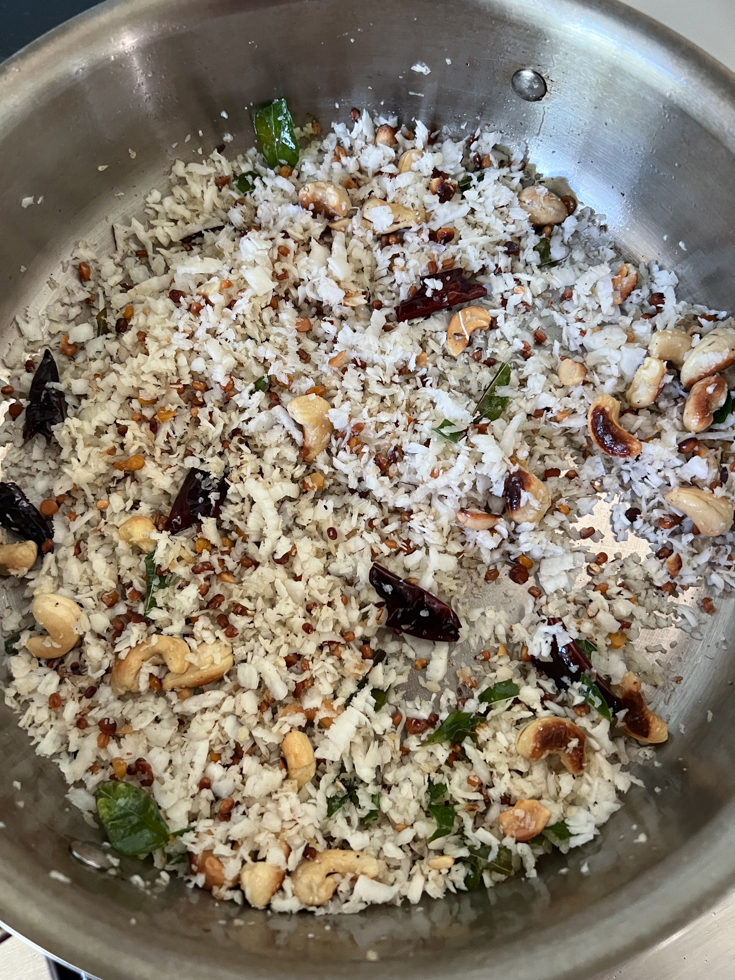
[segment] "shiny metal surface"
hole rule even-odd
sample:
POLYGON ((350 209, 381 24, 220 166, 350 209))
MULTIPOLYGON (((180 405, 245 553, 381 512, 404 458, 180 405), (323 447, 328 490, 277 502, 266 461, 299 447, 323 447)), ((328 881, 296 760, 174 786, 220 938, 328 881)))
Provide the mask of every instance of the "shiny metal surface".
MULTIPOLYGON (((735 78, 687 43, 617 3, 591 0, 454 0, 450 10, 438 0, 366 0, 360 4, 334 0, 126 0, 103 5, 29 48, 0 68, 0 204, 5 234, 0 236, 1 322, 10 336, 12 314, 46 300, 48 277, 79 236, 108 249, 111 220, 136 212, 146 189, 162 181, 167 162, 220 144, 225 127, 236 136, 233 151, 250 142, 249 103, 284 94, 297 120, 347 118, 353 104, 452 126, 482 118, 516 142, 524 141, 539 170, 564 177, 583 200, 608 215, 610 228, 633 258, 657 258, 680 274, 683 296, 719 307, 735 308, 732 268, 735 258, 735 187, 730 179, 735 151, 735 78), (549 92, 540 102, 523 102, 510 87, 514 71, 531 65, 548 80, 549 92), (421 59, 433 70, 425 78, 409 71, 421 59), (43 203, 21 210, 20 199, 43 194, 43 203)), ((50 763, 36 757, 6 708, 0 711, 0 821, 0 919, 43 948, 105 980, 230 980, 242 978, 377 976, 538 979, 587 978, 679 929, 735 883, 735 776, 728 744, 734 714, 730 686, 735 680, 730 602, 722 602, 700 639, 672 650, 672 668, 685 682, 667 687, 664 699, 674 735, 656 758, 663 764, 640 772, 647 788, 632 792, 601 838, 565 863, 551 857, 540 879, 405 909, 377 908, 355 917, 284 917, 215 904, 209 895, 176 888, 161 892, 152 881, 147 891, 80 865, 68 852, 71 840, 99 840, 64 799, 65 785, 50 763)))

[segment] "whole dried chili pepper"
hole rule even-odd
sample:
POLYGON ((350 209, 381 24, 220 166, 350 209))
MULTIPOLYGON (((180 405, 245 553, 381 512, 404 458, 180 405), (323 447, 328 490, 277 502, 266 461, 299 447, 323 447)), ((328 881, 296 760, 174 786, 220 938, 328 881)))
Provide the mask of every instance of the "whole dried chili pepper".
POLYGON ((369 572, 369 581, 385 603, 388 614, 385 626, 419 638, 434 641, 456 642, 459 638, 461 623, 455 612, 449 606, 427 591, 399 577, 375 562, 369 572))
POLYGON ((175 500, 163 529, 174 534, 189 527, 203 518, 210 517, 218 517, 227 493, 228 484, 225 476, 218 479, 205 471, 194 469, 190 469, 175 500))
POLYGON ((427 316, 440 310, 447 309, 456 305, 485 297, 488 289, 483 285, 472 282, 464 276, 460 268, 447 271, 424 277, 418 290, 413 296, 398 304, 395 311, 397 321, 401 322, 427 316), (432 296, 428 295, 427 279, 442 282, 440 290, 432 289, 432 296))
POLYGON ((14 483, 0 482, 0 526, 17 534, 24 539, 34 541, 40 550, 47 551, 53 551, 52 533, 48 523, 41 513, 27 498, 18 485, 14 483))
MULTIPOLYGON (((538 670, 557 682, 559 686, 567 687, 581 680, 584 674, 592 681, 614 715, 624 711, 623 721, 618 721, 619 726, 635 738, 644 741, 649 741, 653 728, 661 720, 649 710, 642 695, 633 685, 623 685, 624 689, 621 694, 614 693, 607 679, 603 680, 577 642, 573 641, 561 648, 554 636, 551 643, 551 660, 541 660, 534 657, 532 661, 538 670)), ((561 622, 559 618, 550 618, 546 621, 552 626, 561 622)))
POLYGON ((66 417, 66 403, 64 393, 50 385, 59 382, 59 372, 51 351, 46 348, 41 362, 35 373, 30 387, 28 404, 26 408, 23 435, 25 442, 40 433, 48 439, 52 438, 52 427, 64 421, 66 417))

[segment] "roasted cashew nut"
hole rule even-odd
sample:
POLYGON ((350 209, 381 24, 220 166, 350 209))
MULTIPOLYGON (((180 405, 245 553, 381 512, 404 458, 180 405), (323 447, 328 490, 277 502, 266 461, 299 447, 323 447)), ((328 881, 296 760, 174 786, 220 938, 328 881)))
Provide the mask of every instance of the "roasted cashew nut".
POLYGON ((732 527, 734 516, 733 504, 726 497, 719 497, 710 491, 691 487, 681 487, 670 490, 663 499, 690 518, 702 534, 711 537, 726 533, 732 527))
POLYGON ((293 398, 287 405, 287 410, 292 419, 302 426, 304 439, 303 447, 300 453, 301 457, 307 462, 311 462, 328 446, 333 430, 333 425, 328 416, 331 407, 326 400, 314 393, 293 398))
POLYGON ((335 849, 320 852, 313 860, 303 860, 292 874, 293 893, 303 905, 311 907, 323 905, 331 898, 339 883, 338 875, 363 875, 372 879, 376 878, 379 872, 379 865, 375 858, 362 852, 335 849))
POLYGON ((624 458, 635 458, 642 452, 642 443, 618 424, 620 409, 620 403, 610 395, 602 395, 595 399, 589 410, 588 417, 588 429, 593 442, 603 452, 610 456, 624 458))
POLYGON ((0 544, 0 576, 7 576, 22 577, 31 569, 35 562, 38 554, 38 548, 35 542, 29 540, 15 543, 0 544))
POLYGON ((617 274, 612 277, 613 297, 612 303, 615 307, 621 305, 624 301, 636 287, 638 280, 638 276, 637 272, 633 266, 629 264, 622 264, 619 268, 617 274))
POLYGON ((198 854, 190 854, 190 862, 192 870, 195 874, 204 874, 205 878, 202 887, 207 890, 231 888, 235 881, 226 878, 224 866, 221 860, 215 856, 213 850, 206 850, 198 854))
POLYGON ((32 604, 32 614, 38 625, 47 631, 48 636, 32 636, 27 642, 26 647, 32 655, 40 659, 49 659, 61 657, 70 651, 82 638, 76 629, 81 617, 81 608, 72 600, 59 594, 43 594, 35 597, 32 604))
POLYGON ((538 761, 551 752, 558 754, 566 769, 575 776, 584 771, 586 737, 585 732, 568 719, 553 716, 535 719, 518 734, 516 741, 516 749, 521 756, 532 761, 538 761))
POLYGON ((632 408, 639 409, 649 407, 655 403, 663 385, 666 372, 665 361, 651 357, 646 357, 643 362, 638 368, 626 393, 626 397, 632 408))
POLYGON ((532 224, 536 226, 554 225, 563 222, 568 216, 568 209, 560 197, 543 185, 533 185, 522 190, 518 197, 519 204, 528 214, 532 224))
POLYGON ((586 367, 583 363, 570 359, 562 359, 557 369, 558 378, 562 385, 570 387, 578 385, 585 380, 587 373, 586 367))
POLYGON ((735 330, 732 325, 732 320, 727 323, 716 327, 696 344, 687 355, 682 366, 680 375, 682 384, 685 388, 689 388, 697 381, 721 372, 735 362, 735 330))
POLYGON ((299 791, 312 779, 316 771, 316 762, 313 747, 308 737, 300 731, 291 731, 284 737, 281 747, 282 753, 287 763, 289 779, 294 780, 299 791))
POLYGON ((494 528, 499 522, 501 518, 498 516, 479 511, 465 510, 458 510, 456 517, 458 522, 469 530, 488 530, 494 528))
POLYGON ((280 888, 285 876, 284 871, 263 861, 247 864, 242 869, 240 877, 241 887, 246 900, 253 908, 265 908, 280 888))
POLYGON ((385 145, 391 147, 397 145, 396 130, 391 126, 387 124, 383 124, 378 127, 375 138, 375 143, 378 145, 385 145))
POLYGON ((302 208, 332 219, 341 219, 346 216, 351 206, 350 198, 345 188, 323 181, 316 181, 304 185, 299 192, 299 202, 302 208))
POLYGON ((450 855, 441 854, 427 859, 426 866, 432 870, 447 870, 454 866, 455 862, 455 858, 450 855))
POLYGON ((398 173, 405 173, 413 170, 413 165, 421 159, 423 155, 422 151, 418 149, 411 149, 404 152, 401 156, 398 162, 398 173))
POLYGON ((648 708, 641 693, 641 680, 635 673, 625 672, 620 685, 611 689, 620 697, 624 705, 625 713, 617 725, 639 741, 649 744, 658 744, 666 741, 668 737, 668 727, 666 722, 648 708))
POLYGON ((720 374, 712 377, 704 378, 693 385, 688 396, 683 413, 683 424, 687 431, 698 433, 705 431, 712 424, 714 412, 725 404, 728 394, 728 387, 724 378, 720 374))
POLYGON ((464 351, 468 345, 470 336, 475 330, 487 330, 490 325, 492 318, 486 309, 476 306, 469 306, 454 314, 450 321, 447 332, 447 348, 450 354, 455 357, 464 351))
POLYGON ((146 661, 156 666, 165 663, 169 670, 182 676, 191 665, 187 659, 190 649, 183 639, 158 634, 149 637, 129 650, 124 658, 118 657, 114 662, 111 674, 111 686, 115 694, 119 696, 127 692, 138 691, 138 677, 142 666, 146 661))
POLYGON ((155 542, 150 538, 150 534, 158 529, 150 518, 141 515, 137 515, 130 518, 121 525, 119 529, 120 538, 126 543, 135 545, 145 552, 150 553, 154 551, 156 547, 155 542))
POLYGON ((188 688, 203 687, 220 679, 226 675, 234 664, 234 658, 230 644, 220 640, 216 640, 212 643, 199 644, 192 652, 196 655, 196 663, 187 662, 185 672, 173 671, 165 675, 162 681, 162 687, 166 691, 188 688))
POLYGON ((675 329, 654 332, 649 342, 648 351, 652 357, 673 363, 676 367, 681 368, 688 353, 692 346, 692 339, 685 331, 675 329))
POLYGON ((530 473, 525 467, 518 465, 516 469, 508 474, 505 481, 504 494, 507 514, 516 524, 527 523, 538 523, 546 513, 551 505, 551 499, 547 488, 544 483, 530 473))
POLYGON ((529 841, 539 834, 547 825, 551 816, 550 811, 537 800, 519 799, 514 807, 501 812, 498 818, 499 825, 505 837, 510 837, 521 843, 529 841))
POLYGON ((373 224, 374 218, 370 216, 375 209, 381 209, 390 208, 392 219, 391 224, 386 228, 380 222, 381 234, 391 233, 418 225, 421 219, 417 213, 411 209, 395 202, 391 203, 375 198, 370 198, 362 205, 362 218, 373 224))

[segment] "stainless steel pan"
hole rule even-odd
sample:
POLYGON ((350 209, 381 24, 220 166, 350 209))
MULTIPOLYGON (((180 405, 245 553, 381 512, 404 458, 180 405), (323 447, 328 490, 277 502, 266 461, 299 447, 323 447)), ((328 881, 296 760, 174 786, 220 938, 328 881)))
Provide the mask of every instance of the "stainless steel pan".
MULTIPOLYGON (((735 308, 735 77, 685 41, 613 0, 361 0, 116 0, 85 14, 28 48, 0 69, 1 339, 14 335, 13 314, 44 303, 48 277, 79 236, 109 248, 111 220, 138 211, 144 190, 163 181, 166 167, 177 155, 220 144, 225 129, 236 135, 233 150, 250 142, 249 104, 285 94, 297 120, 346 118, 352 105, 397 112, 404 120, 419 116, 428 124, 487 121, 514 141, 524 140, 540 170, 566 178, 582 200, 608 215, 611 230, 633 258, 656 258, 679 273, 684 296, 716 307, 735 308), (510 87, 514 72, 529 65, 545 76, 549 93, 539 102, 525 102, 510 87), (432 67, 428 77, 410 71, 418 60, 432 67), (20 200, 43 195, 43 202, 22 210, 20 200)), ((548 858, 540 879, 408 908, 378 908, 353 917, 280 916, 216 905, 208 894, 178 888, 145 891, 85 867, 69 856, 70 841, 100 839, 64 800, 65 787, 51 762, 38 759, 8 709, 0 708, 0 920, 52 953, 106 980, 223 980, 290 977, 504 978, 530 980, 588 976, 676 930, 735 883, 735 767, 732 763, 733 679, 732 603, 722 601, 701 640, 682 644, 671 655, 671 673, 684 675, 683 683, 666 687, 664 711, 672 718, 672 738, 656 755, 662 766, 641 772, 647 788, 633 791, 597 842, 573 854, 568 875, 558 874, 565 862, 548 858)))

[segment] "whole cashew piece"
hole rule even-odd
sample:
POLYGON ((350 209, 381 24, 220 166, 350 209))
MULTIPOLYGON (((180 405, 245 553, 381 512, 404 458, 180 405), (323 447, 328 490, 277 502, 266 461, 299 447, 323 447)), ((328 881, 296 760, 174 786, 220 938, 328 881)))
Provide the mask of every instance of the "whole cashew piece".
POLYGON ((714 413, 725 404, 728 396, 728 386, 726 381, 720 374, 699 380, 691 388, 685 406, 682 419, 684 427, 690 432, 697 433, 705 431, 713 422, 714 413))
POLYGON ((296 781, 298 791, 311 781, 316 771, 316 764, 314 751, 309 738, 301 731, 291 731, 284 738, 281 746, 282 752, 287 764, 289 778, 296 781))
POLYGON ((593 441, 600 450, 610 456, 624 458, 635 458, 642 452, 642 444, 637 438, 620 426, 618 422, 620 409, 620 403, 613 397, 605 394, 597 397, 590 407, 588 415, 588 430, 593 441))
POLYGON ((285 877, 284 871, 265 862, 262 861, 244 865, 241 872, 241 885, 246 901, 255 908, 265 908, 279 889, 285 877))
POLYGON ((58 594, 37 595, 32 604, 32 614, 37 623, 47 631, 48 636, 33 636, 27 642, 27 648, 32 655, 40 659, 51 659, 65 655, 78 643, 82 636, 75 630, 81 616, 81 609, 73 600, 58 594))
POLYGON ((481 307, 475 306, 468 306, 453 315, 449 324, 447 334, 447 348, 450 354, 456 357, 465 350, 469 343, 470 334, 477 330, 487 330, 492 320, 488 311, 481 307))
POLYGON ((725 497, 718 497, 710 491, 692 487, 680 487, 671 490, 666 494, 664 499, 671 505, 682 512, 694 522, 702 534, 710 537, 714 537, 729 531, 733 524, 735 511, 732 503, 725 497))
POLYGON ((533 475, 524 467, 519 464, 516 469, 508 474, 505 481, 504 494, 508 516, 517 524, 524 523, 538 523, 546 513, 551 505, 550 495, 544 483, 533 475))
POLYGON ((636 409, 645 408, 654 404, 662 388, 666 372, 665 364, 663 360, 647 356, 638 368, 626 393, 629 404, 636 409))
POLYGON ((522 190, 518 196, 519 204, 528 214, 532 224, 536 226, 559 224, 567 218, 569 213, 566 206, 560 197, 543 185, 533 185, 522 190))
POLYGON ((115 694, 120 696, 128 691, 138 691, 138 676, 143 663, 148 662, 157 665, 165 663, 169 670, 177 674, 183 674, 191 665, 186 658, 190 651, 185 641, 179 638, 162 635, 153 635, 129 650, 124 658, 118 657, 115 661, 111 674, 111 686, 115 694))
POLYGON ((501 830, 506 837, 512 837, 518 842, 526 842, 532 839, 546 827, 551 816, 550 811, 537 800, 527 799, 519 799, 514 807, 501 812, 498 819, 501 830))
POLYGON ((362 215, 363 219, 373 224, 374 220, 372 216, 372 210, 390 208, 392 221, 388 227, 381 227, 381 233, 391 233, 420 224, 422 218, 419 214, 411 209, 396 202, 390 203, 377 198, 370 198, 362 205, 362 215))
POLYGON ((287 410, 292 419, 302 426, 303 430, 304 443, 300 454, 306 462, 311 462, 328 446, 333 430, 333 425, 328 416, 331 407, 327 401, 320 396, 313 394, 294 397, 287 405, 287 410))
POLYGON ((38 548, 35 542, 28 541, 6 544, 0 544, 0 575, 7 576, 21 577, 29 571, 35 562, 38 554, 38 548))
POLYGON ((378 860, 371 856, 358 851, 335 850, 321 851, 313 860, 303 860, 292 874, 293 891, 295 896, 305 905, 310 907, 323 905, 331 898, 339 883, 338 875, 346 874, 353 875, 363 875, 372 879, 376 878, 379 872, 378 860))
POLYGON ((532 761, 538 761, 550 752, 558 754, 566 769, 574 775, 580 774, 585 766, 585 754, 586 736, 584 731, 567 719, 554 716, 550 717, 537 718, 521 730, 516 739, 516 749, 521 756, 532 761))
POLYGON ((234 658, 230 644, 220 640, 216 640, 212 643, 201 644, 193 651, 197 659, 196 664, 187 661, 185 672, 171 669, 172 672, 164 676, 162 682, 163 690, 168 691, 184 688, 201 687, 220 679, 225 676, 234 664, 234 658))
POLYGON ((345 217, 351 205, 349 196, 344 188, 324 181, 316 181, 304 185, 299 192, 299 204, 306 210, 334 219, 341 219, 345 217))
POLYGON ((129 544, 135 544, 144 552, 149 553, 155 550, 156 545, 150 537, 150 533, 157 531, 156 526, 150 518, 141 515, 137 515, 130 518, 121 525, 119 529, 120 539, 129 544))

